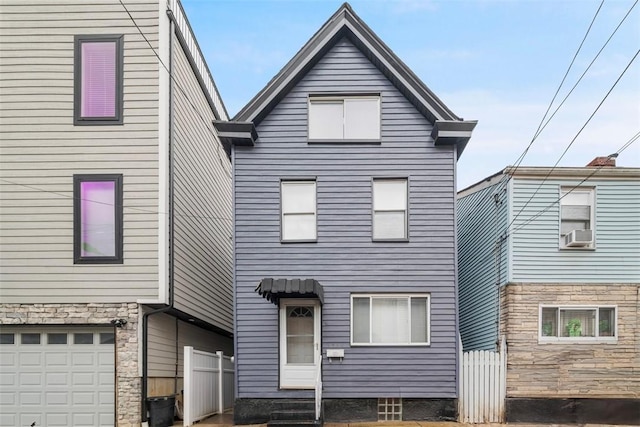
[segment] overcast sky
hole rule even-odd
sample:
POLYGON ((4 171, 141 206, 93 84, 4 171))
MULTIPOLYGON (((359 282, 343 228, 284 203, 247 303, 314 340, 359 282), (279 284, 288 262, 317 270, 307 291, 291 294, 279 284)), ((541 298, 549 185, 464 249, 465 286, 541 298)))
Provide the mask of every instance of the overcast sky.
MULTIPOLYGON (((458 116, 480 121, 458 164, 458 188, 462 189, 516 162, 533 137, 601 2, 597 1, 505 1, 355 0, 350 2, 355 11, 372 29, 458 116)), ((268 82, 341 5, 341 1, 321 0, 181 0, 229 113, 232 117, 268 82)), ((636 58, 582 133, 575 137, 640 48, 640 8, 638 4, 632 11, 579 84, 533 144, 522 164, 532 166, 552 166, 573 139, 573 144, 559 166, 584 166, 596 156, 614 153, 640 130, 640 58, 636 58)), ((557 107, 634 4, 635 0, 606 0, 550 112, 557 107)), ((618 166, 640 167, 640 139, 623 152, 617 160, 618 166)))

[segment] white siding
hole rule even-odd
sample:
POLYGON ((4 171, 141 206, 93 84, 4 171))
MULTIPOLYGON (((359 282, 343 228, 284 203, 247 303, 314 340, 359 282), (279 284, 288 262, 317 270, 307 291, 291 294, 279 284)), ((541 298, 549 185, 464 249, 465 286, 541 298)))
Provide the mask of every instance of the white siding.
POLYGON ((223 351, 225 355, 233 355, 233 339, 198 327, 165 314, 158 314, 149 317, 149 333, 148 337, 149 349, 149 377, 167 377, 171 378, 175 377, 176 361, 176 348, 175 341, 177 327, 178 345, 178 377, 183 377, 183 368, 184 346, 191 346, 198 350, 210 352, 223 351))
MULTIPOLYGON (((118 2, 3 0, 0 9, 0 212, 2 302, 9 303, 67 302, 116 302, 158 297, 157 225, 158 159, 158 60, 118 2), (73 265, 73 173, 123 173, 124 180, 124 265, 73 265), (73 126, 73 58, 74 34, 124 34, 124 124, 107 126, 73 126)), ((152 44, 157 48, 158 2, 149 0, 127 0, 127 5, 134 18, 152 44)))
POLYGON ((173 95, 174 103, 174 151, 175 265, 174 269, 175 303, 176 308, 194 315, 226 331, 233 332, 232 305, 232 247, 231 164, 213 129, 214 115, 207 103, 184 52, 177 40, 173 42, 175 79, 173 95))

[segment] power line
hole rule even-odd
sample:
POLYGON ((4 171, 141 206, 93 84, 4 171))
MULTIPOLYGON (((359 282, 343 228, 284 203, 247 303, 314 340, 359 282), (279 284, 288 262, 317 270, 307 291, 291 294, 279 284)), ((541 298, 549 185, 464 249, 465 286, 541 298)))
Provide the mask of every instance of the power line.
MULTIPOLYGON (((633 4, 611 34, 579 78, 560 103, 550 116, 546 118, 575 61, 604 3, 603 0, 599 6, 584 36, 559 85, 542 118, 534 135, 528 145, 520 156, 516 159, 514 173, 518 169, 524 158, 535 141, 541 133, 547 126, 569 97, 587 73, 629 15, 638 2, 638 0, 633 4)), ((491 187, 500 186, 492 193, 487 192, 485 197, 489 197, 495 194, 499 194, 505 187, 513 175, 504 175, 499 182, 495 183, 491 187)), ((475 207, 468 212, 463 221, 469 218, 480 204, 484 202, 484 198, 480 198, 475 207)))
POLYGON ((589 26, 570 63, 544 114, 533 137, 528 145, 516 161, 516 163, 514 171, 516 171, 544 127, 543 124, 546 118, 568 75, 589 34, 594 23, 604 3, 604 0, 602 0, 589 26))
POLYGON ((524 205, 518 212, 512 220, 509 226, 518 218, 520 214, 528 205, 537 193, 567 152, 601 107, 634 61, 640 53, 640 48, 632 58, 606 94, 593 112, 567 146, 561 155, 534 192, 524 205))
MULTIPOLYGON (((136 207, 133 207, 110 203, 92 200, 79 197, 69 196, 68 194, 44 189, 33 186, 12 181, 0 177, 0 181, 9 184, 24 187, 38 192, 51 194, 70 199, 81 201, 85 201, 102 205, 147 213, 165 215, 169 215, 168 213, 157 210, 153 210, 136 207)), ((196 215, 174 214, 175 217, 197 219, 232 221, 232 218, 209 215, 196 215)))
MULTIPOLYGON (((509 232, 509 228, 513 223, 513 221, 508 225, 506 231, 507 235, 511 234, 521 229, 528 224, 546 212, 552 207, 556 204, 560 202, 563 198, 578 188, 592 177, 602 169, 605 165, 603 164, 596 168, 595 170, 567 192, 543 209, 535 214, 530 218, 509 232)), ((638 132, 628 141, 615 153, 615 157, 621 153, 625 150, 640 138, 640 132, 638 132)), ((614 157, 612 154, 608 157, 614 157)))
POLYGON ((590 69, 600 55, 609 43, 618 30, 630 14, 633 9, 637 4, 639 0, 636 0, 619 23, 612 33, 603 45, 582 74, 557 107, 552 114, 547 120, 543 126, 538 130, 534 136, 536 139, 542 131, 546 128, 549 123, 576 88, 590 69))

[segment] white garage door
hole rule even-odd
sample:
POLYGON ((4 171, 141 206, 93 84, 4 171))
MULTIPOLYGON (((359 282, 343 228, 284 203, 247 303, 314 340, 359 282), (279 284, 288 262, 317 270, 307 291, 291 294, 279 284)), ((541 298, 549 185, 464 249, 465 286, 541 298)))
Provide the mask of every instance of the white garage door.
POLYGON ((114 336, 112 328, 97 329, 93 328, 35 329, 26 327, 14 328, 3 326, 0 330, 0 426, 44 426, 48 427, 65 426, 114 426, 114 336))

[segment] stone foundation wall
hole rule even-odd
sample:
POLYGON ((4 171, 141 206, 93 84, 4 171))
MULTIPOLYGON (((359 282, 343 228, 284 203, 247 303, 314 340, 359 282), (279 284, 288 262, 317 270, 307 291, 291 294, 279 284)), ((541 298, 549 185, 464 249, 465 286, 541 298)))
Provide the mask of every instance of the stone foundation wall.
POLYGON ((117 422, 119 427, 139 426, 141 422, 140 416, 141 402, 140 398, 141 390, 141 379, 138 373, 138 305, 134 303, 93 303, 89 304, 0 304, 0 325, 106 325, 111 326, 110 321, 114 319, 126 319, 127 323, 123 328, 116 328, 116 372, 117 378, 116 391, 117 422))
POLYGON ((507 331, 508 360, 507 373, 507 397, 529 397, 640 398, 640 318, 639 285, 535 284, 509 284, 501 291, 501 331, 507 331), (538 336, 539 304, 576 305, 617 305, 618 342, 606 343, 601 342, 583 343, 538 343, 538 336))

